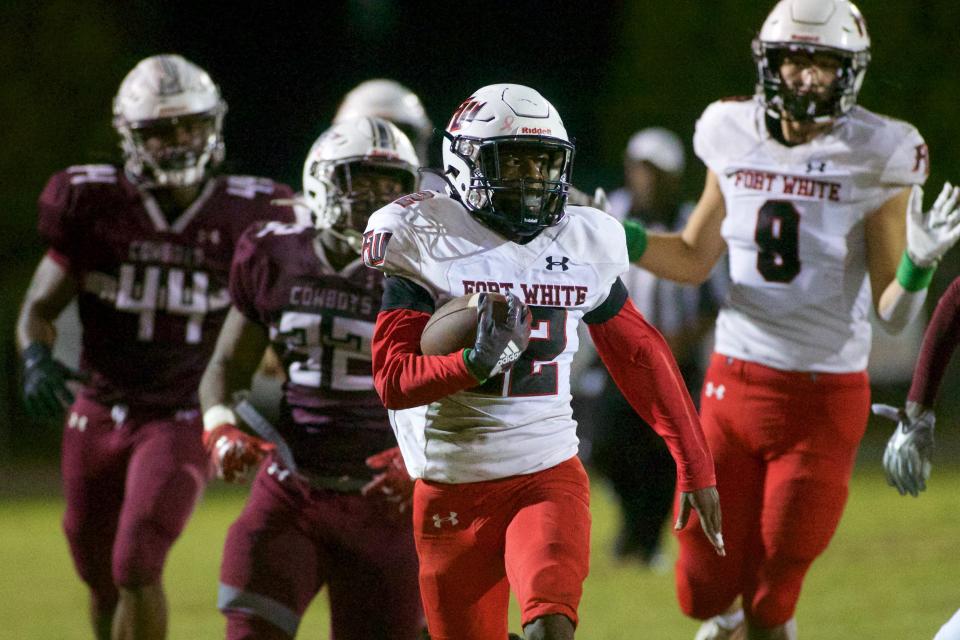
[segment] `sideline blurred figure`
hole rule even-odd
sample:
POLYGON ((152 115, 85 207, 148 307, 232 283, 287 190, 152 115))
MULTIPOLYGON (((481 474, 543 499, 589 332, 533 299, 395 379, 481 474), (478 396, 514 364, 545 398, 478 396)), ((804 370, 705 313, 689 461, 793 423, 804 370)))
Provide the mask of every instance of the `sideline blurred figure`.
MULTIPOLYGON (((674 462, 662 440, 635 412, 600 363, 595 360, 592 374, 603 376, 602 392, 593 401, 590 461, 593 467, 610 480, 621 507, 621 528, 614 546, 615 557, 625 560, 635 559, 654 570, 667 571, 668 563, 660 548, 661 534, 671 510, 676 474, 674 462)), ((640 130, 630 138, 624 156, 625 186, 610 194, 608 212, 621 220, 634 219, 657 231, 675 231, 684 225, 692 205, 681 200, 681 185, 685 163, 683 144, 673 132, 657 127, 640 130)), ((688 389, 699 389, 703 369, 699 359, 703 338, 715 314, 707 284, 700 287, 679 284, 659 278, 634 264, 622 279, 630 295, 645 318, 661 332, 672 351, 688 389)))

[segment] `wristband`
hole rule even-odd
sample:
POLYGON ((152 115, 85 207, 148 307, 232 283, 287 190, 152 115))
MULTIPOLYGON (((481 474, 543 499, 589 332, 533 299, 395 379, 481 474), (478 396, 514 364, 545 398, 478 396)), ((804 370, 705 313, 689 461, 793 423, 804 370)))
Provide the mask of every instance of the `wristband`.
POLYGON ((903 289, 909 292, 915 292, 923 290, 930 286, 936 268, 936 263, 928 267, 921 267, 916 265, 910 257, 907 251, 904 251, 896 273, 896 279, 903 289))
POLYGON ((469 373, 477 379, 479 385, 486 382, 487 378, 480 376, 476 371, 469 356, 473 350, 472 348, 465 348, 462 353, 462 357, 465 365, 469 373))
POLYGON ((237 419, 233 410, 224 404, 217 404, 206 410, 203 415, 203 420, 204 430, 208 432, 212 431, 221 425, 226 424, 237 425, 237 419))
POLYGON ((628 258, 631 263, 639 260, 646 250, 648 241, 646 229, 641 223, 628 219, 623 221, 623 225, 626 237, 626 242, 628 250, 628 258))

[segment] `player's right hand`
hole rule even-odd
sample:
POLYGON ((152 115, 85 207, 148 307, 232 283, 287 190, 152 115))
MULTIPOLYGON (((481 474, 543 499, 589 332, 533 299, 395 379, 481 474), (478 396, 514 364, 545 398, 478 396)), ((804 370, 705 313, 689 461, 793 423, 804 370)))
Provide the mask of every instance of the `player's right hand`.
POLYGON ((884 404, 872 404, 872 410, 875 414, 898 422, 896 429, 889 439, 883 455, 883 464, 888 484, 896 488, 901 495, 909 494, 917 498, 920 491, 924 491, 932 469, 932 458, 935 446, 934 438, 935 416, 932 410, 923 409, 916 405, 904 410, 884 404))
POLYGON ((23 372, 22 379, 24 404, 29 415, 36 420, 44 421, 62 418, 64 412, 74 401, 74 395, 66 384, 68 380, 84 380, 85 376, 71 369, 53 358, 50 348, 45 343, 33 342, 23 352, 23 372))
POLYGON ((480 381, 484 381, 510 368, 528 346, 531 329, 532 317, 527 307, 516 295, 510 294, 506 295, 508 306, 506 317, 502 323, 495 320, 493 299, 485 293, 481 293, 478 303, 478 325, 475 346, 466 354, 465 361, 472 374, 480 381))
POLYGON ((256 468, 264 457, 275 448, 272 444, 244 433, 234 425, 225 423, 203 432, 203 444, 218 477, 228 482, 241 482, 245 480, 249 471, 256 468))
POLYGON ((366 496, 381 494, 390 502, 396 504, 399 512, 404 513, 412 504, 415 482, 410 476, 405 466, 399 447, 395 447, 370 456, 366 460, 366 465, 372 469, 382 471, 361 489, 361 495, 366 496))
POLYGON ((956 206, 960 198, 960 187, 956 187, 946 182, 941 192, 929 211, 923 212, 922 208, 923 198, 923 189, 917 185, 913 186, 908 202, 907 231, 907 251, 911 260, 919 267, 928 267, 934 265, 960 238, 960 209, 956 206))
POLYGON ((714 547, 718 555, 726 556, 721 527, 721 512, 718 492, 715 486, 712 486, 690 492, 682 492, 680 498, 679 511, 674 530, 682 530, 686 525, 690 514, 691 508, 697 511, 703 532, 714 547))

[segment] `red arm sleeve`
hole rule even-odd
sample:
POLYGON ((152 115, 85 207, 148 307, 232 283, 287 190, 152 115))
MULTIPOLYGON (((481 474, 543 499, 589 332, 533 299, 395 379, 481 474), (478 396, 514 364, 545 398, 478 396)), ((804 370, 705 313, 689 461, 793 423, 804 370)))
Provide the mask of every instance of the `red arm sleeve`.
POLYGON ((462 350, 448 355, 420 355, 420 339, 423 329, 430 317, 426 312, 401 308, 382 310, 377 318, 372 345, 374 384, 385 406, 389 409, 403 409, 424 405, 475 385, 479 383, 467 369, 463 359, 462 350))
POLYGON ((712 457, 705 440, 694 405, 687 391, 676 363, 665 341, 656 329, 643 318, 631 300, 627 299, 616 315, 602 322, 588 325, 598 353, 616 383, 633 408, 665 441, 676 463, 678 476, 678 488, 682 491, 690 491, 716 485, 716 481, 712 457))
POLYGON ((960 340, 960 278, 956 278, 939 301, 924 335, 919 358, 915 367, 913 379, 907 399, 926 407, 932 407, 934 403, 947 366, 960 340))

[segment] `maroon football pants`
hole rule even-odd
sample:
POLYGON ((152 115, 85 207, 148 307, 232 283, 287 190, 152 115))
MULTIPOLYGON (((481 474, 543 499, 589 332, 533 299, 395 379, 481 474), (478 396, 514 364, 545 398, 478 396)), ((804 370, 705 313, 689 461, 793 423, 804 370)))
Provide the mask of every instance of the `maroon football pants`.
POLYGON ((101 405, 81 396, 70 409, 65 422, 61 466, 66 508, 63 525, 77 571, 90 588, 98 611, 107 615, 116 605, 118 597, 117 586, 130 587, 159 583, 168 550, 182 531, 205 485, 207 474, 207 461, 201 441, 202 424, 197 409, 164 416, 139 416, 133 412, 101 405))
POLYGON ((866 427, 869 409, 869 383, 866 373, 818 374, 783 371, 715 354, 707 373, 701 401, 703 430, 714 458, 722 512, 727 557, 719 557, 701 531, 696 516, 679 535, 680 549, 676 579, 681 608, 690 616, 703 619, 722 613, 741 594, 746 615, 763 628, 773 628, 792 618, 805 574, 816 557, 825 550, 841 518, 857 449, 866 427))
POLYGON ((290 638, 296 634, 302 615, 321 588, 326 586, 330 598, 331 640, 416 640, 425 624, 418 586, 418 567, 410 513, 399 514, 395 505, 380 497, 363 497, 359 494, 306 489, 271 459, 261 466, 245 508, 229 530, 223 554, 218 605, 227 618, 227 640, 290 638))

